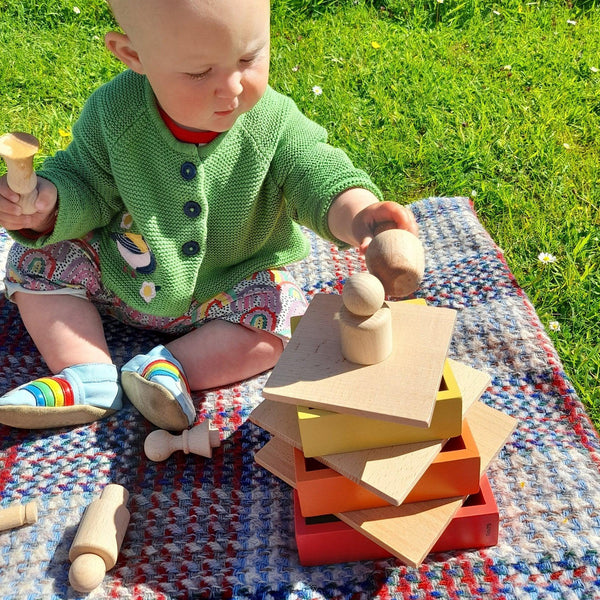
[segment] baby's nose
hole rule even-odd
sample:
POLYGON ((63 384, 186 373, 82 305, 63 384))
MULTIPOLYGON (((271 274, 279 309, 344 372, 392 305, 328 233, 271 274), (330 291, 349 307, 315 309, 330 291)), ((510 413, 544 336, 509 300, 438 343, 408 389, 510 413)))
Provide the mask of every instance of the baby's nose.
POLYGON ((217 90, 217 96, 224 98, 234 98, 238 96, 242 93, 243 89, 241 74, 239 73, 233 73, 224 78, 217 90))

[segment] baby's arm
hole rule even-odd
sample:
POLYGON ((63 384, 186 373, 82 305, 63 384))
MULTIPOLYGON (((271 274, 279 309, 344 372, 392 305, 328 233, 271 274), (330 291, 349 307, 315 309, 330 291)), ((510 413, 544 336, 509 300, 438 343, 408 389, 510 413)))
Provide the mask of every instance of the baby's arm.
POLYGON ((56 218, 57 198, 57 189, 53 183, 40 177, 37 178, 37 186, 38 196, 35 202, 36 213, 28 215, 23 215, 18 202, 20 196, 8 187, 6 175, 0 178, 0 226, 13 231, 28 229, 39 233, 49 231, 53 226, 56 218))
POLYGON ((331 205, 328 215, 328 223, 331 233, 340 240, 359 248, 363 254, 376 233, 390 228, 404 229, 416 235, 418 234, 418 225, 410 209, 394 202, 380 202, 375 195, 366 189, 358 188, 352 188, 340 194, 331 205))

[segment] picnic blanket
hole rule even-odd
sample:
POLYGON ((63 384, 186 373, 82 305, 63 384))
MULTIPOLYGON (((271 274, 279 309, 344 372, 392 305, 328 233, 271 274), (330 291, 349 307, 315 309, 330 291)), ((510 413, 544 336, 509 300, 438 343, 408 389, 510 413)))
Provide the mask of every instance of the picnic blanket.
MULTIPOLYGON (((143 454, 144 439, 153 428, 129 403, 112 417, 86 426, 49 430, 15 430, 0 425, 0 507, 36 499, 40 514, 36 524, 0 533, 0 597, 5 600, 78 598, 68 582, 68 551, 86 506, 112 481, 128 489, 131 519, 117 564, 89 597, 123 599, 337 599, 549 599, 600 598, 600 446, 598 437, 561 366, 561 362, 534 309, 512 275, 499 248, 481 225, 468 198, 431 198, 413 203, 427 257, 425 277, 418 295, 432 305, 454 308, 458 316, 449 356, 490 374, 492 383, 481 400, 518 418, 518 427, 487 472, 501 513, 499 545, 485 550, 431 554, 419 568, 409 568, 394 559, 305 568, 299 565, 294 543, 292 489, 253 462, 255 453, 270 437, 247 418, 260 401, 267 374, 232 386, 196 395, 199 421, 208 418, 219 428, 222 442, 211 459, 177 453, 164 462, 152 463, 143 454)), ((0 394, 47 372, 12 303, 0 300, 0 394)), ((345 279, 365 265, 355 250, 340 251, 306 231, 313 247, 309 258, 291 268, 309 299, 317 292, 340 293, 345 279)), ((165 340, 157 335, 105 321, 108 342, 117 365, 165 340)), ((5 254, 10 241, 5 234, 0 234, 0 254, 5 254)))

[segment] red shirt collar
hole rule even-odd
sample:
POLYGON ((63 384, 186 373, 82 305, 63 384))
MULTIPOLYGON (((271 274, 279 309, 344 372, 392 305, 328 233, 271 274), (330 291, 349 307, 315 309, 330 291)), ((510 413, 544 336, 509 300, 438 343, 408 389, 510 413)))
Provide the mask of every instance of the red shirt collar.
POLYGON ((161 117, 171 132, 177 140, 187 143, 200 144, 206 144, 214 140, 221 132, 203 131, 191 131, 179 126, 159 105, 158 107, 161 117))

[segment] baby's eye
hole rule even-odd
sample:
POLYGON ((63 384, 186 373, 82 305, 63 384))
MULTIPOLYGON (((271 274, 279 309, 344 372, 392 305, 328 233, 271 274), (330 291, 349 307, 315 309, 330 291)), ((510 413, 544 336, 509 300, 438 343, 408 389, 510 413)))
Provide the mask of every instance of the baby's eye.
POLYGON ((256 61, 256 57, 254 56, 252 57, 240 59, 240 63, 245 64, 251 64, 255 62, 256 61))
POLYGON ((207 77, 208 74, 210 73, 211 69, 198 73, 187 73, 186 75, 192 79, 197 80, 201 80, 207 77))

